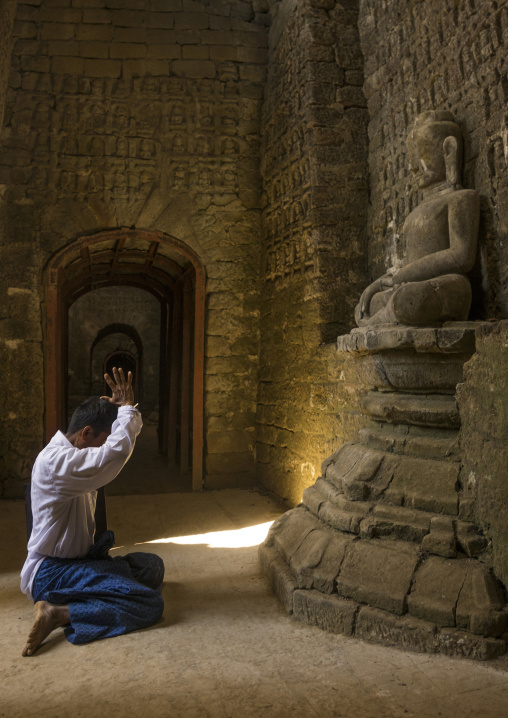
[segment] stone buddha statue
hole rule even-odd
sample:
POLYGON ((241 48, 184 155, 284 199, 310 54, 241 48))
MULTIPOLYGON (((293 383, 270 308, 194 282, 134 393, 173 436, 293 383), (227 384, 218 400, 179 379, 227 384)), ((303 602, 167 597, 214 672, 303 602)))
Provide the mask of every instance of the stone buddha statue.
POLYGON ((392 268, 365 289, 355 310, 355 318, 358 326, 389 324, 398 324, 414 326, 435 326, 447 321, 462 321, 467 319, 471 302, 471 286, 466 274, 472 267, 475 259, 479 219, 479 195, 473 190, 461 189, 459 171, 462 155, 462 140, 460 130, 450 112, 429 111, 419 115, 408 139, 410 170, 421 174, 419 186, 423 192, 423 201, 407 217, 403 230, 406 248, 405 257, 399 268, 392 268))

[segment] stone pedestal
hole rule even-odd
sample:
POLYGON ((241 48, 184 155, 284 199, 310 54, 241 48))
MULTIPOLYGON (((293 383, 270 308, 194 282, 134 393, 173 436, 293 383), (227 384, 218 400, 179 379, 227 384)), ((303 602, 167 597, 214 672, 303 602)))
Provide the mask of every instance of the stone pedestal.
POLYGON ((357 441, 346 444, 322 463, 322 476, 304 492, 302 504, 282 516, 273 526, 260 551, 260 563, 289 614, 326 630, 416 650, 485 659, 504 653, 507 618, 505 592, 491 572, 489 543, 471 520, 471 506, 462 495, 461 460, 458 442, 460 418, 454 396, 457 384, 462 381, 463 365, 474 353, 475 323, 452 323, 437 329, 392 326, 358 329, 338 339, 338 350, 355 355, 369 391, 362 403, 362 409, 372 420, 371 426, 360 431, 357 441))

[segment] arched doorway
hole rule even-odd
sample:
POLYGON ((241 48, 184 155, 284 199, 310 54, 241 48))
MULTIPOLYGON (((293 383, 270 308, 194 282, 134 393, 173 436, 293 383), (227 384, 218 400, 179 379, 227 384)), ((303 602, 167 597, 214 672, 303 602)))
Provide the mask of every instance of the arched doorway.
POLYGON ((66 397, 68 309, 81 295, 102 287, 127 286, 140 288, 152 293, 159 300, 161 310, 160 333, 160 448, 172 464, 179 463, 182 470, 192 469, 192 486, 195 491, 202 489, 203 457, 203 421, 205 286, 205 270, 197 254, 183 242, 163 233, 124 228, 80 238, 60 251, 50 260, 45 275, 46 306, 45 367, 45 386, 46 404, 45 433, 48 441, 57 429, 65 429, 67 401, 66 397))
MULTIPOLYGON (((109 376, 113 376, 113 367, 122 367, 126 377, 127 377, 129 370, 134 378, 134 385, 133 385, 135 396, 139 397, 139 374, 138 370, 139 364, 138 358, 128 351, 124 350, 116 350, 107 356, 103 364, 103 374, 108 374, 109 376)), ((108 392, 110 397, 112 395, 108 391, 108 386, 104 380, 103 391, 105 396, 108 392)))

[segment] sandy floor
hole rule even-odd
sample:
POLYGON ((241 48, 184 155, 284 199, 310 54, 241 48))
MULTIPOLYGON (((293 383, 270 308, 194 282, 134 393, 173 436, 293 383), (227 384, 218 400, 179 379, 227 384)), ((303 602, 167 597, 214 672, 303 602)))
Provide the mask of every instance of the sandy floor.
POLYGON ((508 662, 505 658, 485 664, 400 651, 328 634, 286 617, 258 571, 256 553, 260 534, 240 529, 267 523, 277 516, 280 508, 268 498, 248 491, 108 497, 109 526, 116 531, 119 553, 134 549, 156 551, 166 563, 165 618, 152 629, 79 647, 68 644, 59 628, 33 657, 23 659, 20 654, 31 623, 32 606, 18 590, 18 573, 25 556, 24 509, 22 502, 0 502, 0 559, 0 717, 32 716, 54 718, 72 717, 218 717, 243 718, 248 716, 382 718, 422 716, 507 718, 508 712, 508 662))

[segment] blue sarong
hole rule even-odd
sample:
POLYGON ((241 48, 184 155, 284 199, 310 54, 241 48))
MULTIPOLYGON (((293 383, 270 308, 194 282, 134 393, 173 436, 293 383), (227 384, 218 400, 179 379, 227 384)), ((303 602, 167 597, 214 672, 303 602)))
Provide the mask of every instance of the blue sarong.
POLYGON ((34 580, 32 591, 34 602, 44 600, 54 604, 69 605, 70 625, 64 631, 68 641, 75 644, 81 644, 126 633, 153 625, 162 616, 164 605, 160 592, 164 575, 163 559, 154 554, 137 552, 113 558, 108 555, 108 549, 114 545, 114 533, 108 530, 83 559, 46 558, 41 565, 34 580))

